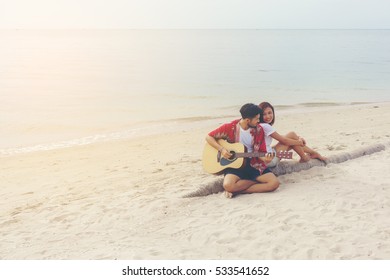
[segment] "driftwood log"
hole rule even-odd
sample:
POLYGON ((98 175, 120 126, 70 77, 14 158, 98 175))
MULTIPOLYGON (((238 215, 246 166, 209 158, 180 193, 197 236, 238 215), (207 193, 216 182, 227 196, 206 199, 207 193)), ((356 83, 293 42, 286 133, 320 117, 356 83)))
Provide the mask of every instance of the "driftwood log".
MULTIPOLYGON (((290 161, 284 161, 280 162, 277 166, 271 169, 274 174, 278 176, 309 169, 316 166, 325 166, 328 164, 335 164, 344 162, 349 160, 368 155, 385 150, 386 146, 383 144, 376 144, 370 146, 358 149, 351 152, 342 153, 335 155, 330 156, 326 162, 321 161, 317 159, 313 159, 307 162, 303 163, 296 162, 290 161)), ((194 197, 205 196, 221 192, 223 191, 223 177, 220 176, 211 182, 200 186, 198 189, 183 196, 183 197, 187 198, 194 197)))

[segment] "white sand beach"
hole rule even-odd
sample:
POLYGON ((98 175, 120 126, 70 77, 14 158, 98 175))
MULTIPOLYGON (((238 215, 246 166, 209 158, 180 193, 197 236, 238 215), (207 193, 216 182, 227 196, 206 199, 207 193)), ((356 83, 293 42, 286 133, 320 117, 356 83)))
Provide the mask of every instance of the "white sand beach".
POLYGON ((210 126, 147 137, 113 141, 46 151, 41 151, 2 157, 0 168, 0 259, 258 259, 390 259, 390 103, 309 108, 305 111, 277 115, 276 130, 282 134, 292 130, 305 138, 309 146, 328 156, 379 143, 386 145, 387 150, 341 163, 280 176, 281 186, 275 193, 240 195, 227 200, 222 193, 192 198, 182 198, 202 184, 215 180, 215 176, 207 174, 202 170, 201 157, 205 135, 221 123, 217 120, 210 126))

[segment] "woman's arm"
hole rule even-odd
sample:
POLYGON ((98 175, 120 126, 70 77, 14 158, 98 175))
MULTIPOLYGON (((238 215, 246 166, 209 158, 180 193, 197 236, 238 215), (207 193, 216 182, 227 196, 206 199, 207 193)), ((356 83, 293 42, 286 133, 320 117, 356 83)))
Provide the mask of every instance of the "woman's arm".
POLYGON ((302 139, 304 138, 300 138, 296 140, 291 138, 288 138, 276 132, 273 133, 269 135, 274 139, 278 141, 282 144, 289 146, 297 146, 295 145, 301 146, 305 146, 305 144, 303 140, 302 139))

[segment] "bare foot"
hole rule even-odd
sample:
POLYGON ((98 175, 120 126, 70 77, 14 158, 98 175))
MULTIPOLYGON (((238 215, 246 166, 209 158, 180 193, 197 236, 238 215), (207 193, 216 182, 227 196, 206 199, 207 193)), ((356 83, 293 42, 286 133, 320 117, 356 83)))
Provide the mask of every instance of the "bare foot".
POLYGON ((312 158, 309 156, 305 155, 305 156, 300 158, 299 162, 302 163, 307 162, 312 158))
POLYGON ((233 193, 229 192, 225 190, 224 193, 225 197, 229 199, 233 198, 233 193))
POLYGON ((327 159, 327 158, 323 156, 316 152, 316 153, 311 154, 310 157, 313 159, 318 159, 325 162, 327 159))

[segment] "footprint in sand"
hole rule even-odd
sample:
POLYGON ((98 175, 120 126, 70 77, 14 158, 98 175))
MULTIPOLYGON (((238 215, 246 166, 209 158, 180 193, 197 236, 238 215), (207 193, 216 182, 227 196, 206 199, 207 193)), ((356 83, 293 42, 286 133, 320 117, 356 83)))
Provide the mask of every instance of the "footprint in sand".
POLYGON ((282 221, 286 224, 290 222, 290 221, 296 219, 300 217, 299 215, 293 215, 289 217, 288 217, 282 221))
POLYGON ((8 220, 0 224, 0 227, 6 226, 20 222, 16 219, 11 219, 13 220, 8 220))
POLYGON ((323 236, 329 236, 329 232, 327 231, 322 230, 318 230, 313 232, 314 235, 323 236))
POLYGON ((157 169, 151 172, 154 173, 159 173, 163 171, 163 170, 159 168, 160 169, 157 169))
POLYGON ((332 145, 326 145, 326 149, 330 151, 335 151, 333 150, 338 151, 343 150, 348 146, 344 145, 340 145, 336 146, 332 145))
POLYGON ((29 192, 22 194, 23 195, 31 195, 35 193, 33 192, 29 192))

